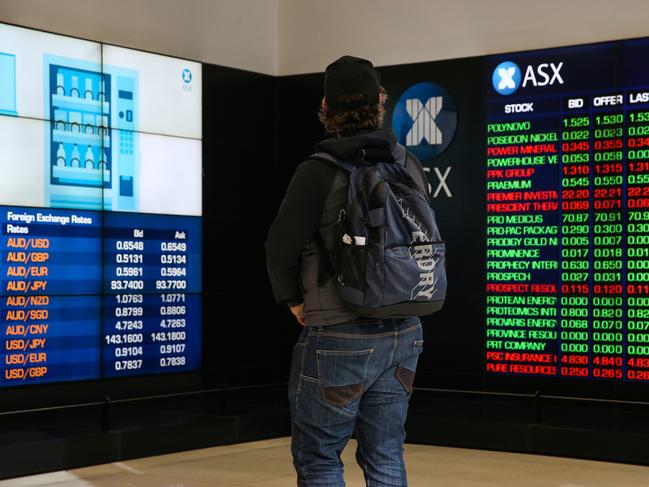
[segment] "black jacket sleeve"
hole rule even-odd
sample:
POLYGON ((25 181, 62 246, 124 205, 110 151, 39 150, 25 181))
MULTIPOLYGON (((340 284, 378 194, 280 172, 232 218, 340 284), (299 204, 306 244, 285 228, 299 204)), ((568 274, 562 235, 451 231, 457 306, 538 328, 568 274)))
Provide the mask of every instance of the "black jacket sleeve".
POLYGON ((276 302, 292 306, 303 302, 298 280, 301 253, 307 241, 311 239, 317 229, 325 202, 338 169, 327 162, 316 160, 307 160, 298 167, 289 185, 276 218, 270 228, 265 247, 268 273, 276 302))

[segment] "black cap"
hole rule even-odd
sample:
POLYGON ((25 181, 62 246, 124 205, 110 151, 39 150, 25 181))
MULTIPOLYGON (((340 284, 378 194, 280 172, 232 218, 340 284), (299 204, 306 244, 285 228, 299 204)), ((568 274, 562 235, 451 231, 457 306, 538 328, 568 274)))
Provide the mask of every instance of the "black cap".
POLYGON ((346 55, 333 62, 326 68, 324 88, 327 106, 335 110, 354 109, 376 102, 380 91, 380 77, 373 65, 369 60, 346 55), (358 100, 346 101, 340 101, 339 96, 349 94, 359 94, 364 96, 358 100))

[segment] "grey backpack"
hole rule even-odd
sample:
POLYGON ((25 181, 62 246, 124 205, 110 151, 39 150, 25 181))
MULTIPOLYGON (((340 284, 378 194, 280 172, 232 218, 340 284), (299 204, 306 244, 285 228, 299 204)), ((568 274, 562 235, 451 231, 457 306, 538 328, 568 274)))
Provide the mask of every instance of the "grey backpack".
POLYGON ((386 151, 379 163, 365 159, 365 151, 361 149, 361 156, 354 161, 343 161, 325 152, 315 153, 309 158, 329 162, 349 174, 349 186, 347 199, 336 223, 320 231, 316 238, 320 247, 321 261, 319 281, 330 277, 334 280, 340 296, 350 309, 362 316, 379 319, 429 315, 438 311, 444 303, 447 285, 445 257, 445 245, 441 238, 433 212, 427 200, 405 165, 405 158, 396 159, 386 151))

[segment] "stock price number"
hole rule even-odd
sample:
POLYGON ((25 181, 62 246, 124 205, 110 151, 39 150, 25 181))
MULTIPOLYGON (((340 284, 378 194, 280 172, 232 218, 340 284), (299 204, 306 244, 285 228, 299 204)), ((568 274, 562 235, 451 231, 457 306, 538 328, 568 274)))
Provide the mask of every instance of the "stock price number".
POLYGON ((114 366, 115 371, 129 370, 137 370, 142 368, 143 363, 143 359, 136 359, 134 360, 121 360, 115 361, 114 366))
POLYGON ((123 291, 132 290, 144 290, 144 280, 111 280, 110 283, 111 290, 123 291))
POLYGON ((183 341, 186 340, 186 331, 167 331, 165 332, 155 332, 151 333, 151 340, 154 342, 179 341, 183 341))
POLYGON ((106 344, 111 345, 134 344, 138 344, 143 343, 144 335, 141 333, 137 333, 133 334, 128 334, 120 335, 116 334, 112 335, 106 335, 105 338, 106 344))
POLYGON ((115 329, 118 331, 130 331, 143 330, 144 326, 143 320, 118 320, 115 325, 115 329))
POLYGON ((183 355, 178 357, 160 357, 160 367, 177 367, 186 365, 186 359, 183 355))
POLYGON ((162 319, 160 323, 160 327, 164 329, 175 328, 185 328, 186 326, 186 319, 184 318, 179 318, 175 319, 162 319))
POLYGON ((120 251, 144 251, 144 241, 135 241, 125 240, 127 241, 117 240, 115 246, 115 248, 120 251))
POLYGON ((114 350, 115 357, 128 357, 143 356, 143 346, 137 346, 135 347, 119 347, 114 350))

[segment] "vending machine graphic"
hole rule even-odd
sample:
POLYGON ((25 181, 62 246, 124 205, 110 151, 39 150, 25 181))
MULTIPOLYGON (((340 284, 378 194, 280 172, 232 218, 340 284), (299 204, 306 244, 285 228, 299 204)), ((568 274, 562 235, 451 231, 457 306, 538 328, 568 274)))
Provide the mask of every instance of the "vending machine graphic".
POLYGON ((17 116, 16 105, 16 63, 15 55, 10 53, 0 52, 0 115, 6 115, 17 116))
POLYGON ((138 73, 134 70, 92 63, 57 56, 45 55, 45 112, 52 121, 46 129, 45 148, 45 194, 46 204, 52 207, 125 211, 137 211, 139 155, 137 130, 138 116, 138 73))

